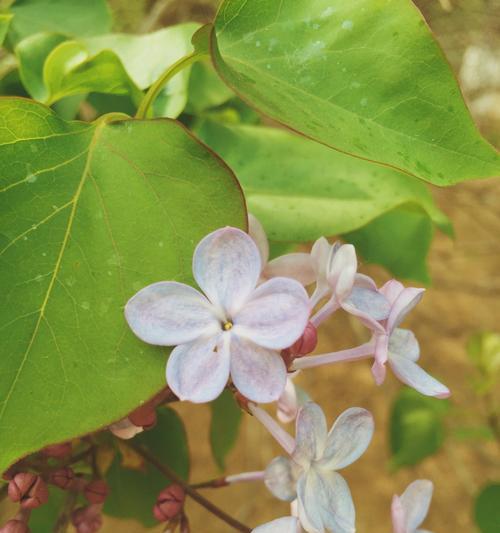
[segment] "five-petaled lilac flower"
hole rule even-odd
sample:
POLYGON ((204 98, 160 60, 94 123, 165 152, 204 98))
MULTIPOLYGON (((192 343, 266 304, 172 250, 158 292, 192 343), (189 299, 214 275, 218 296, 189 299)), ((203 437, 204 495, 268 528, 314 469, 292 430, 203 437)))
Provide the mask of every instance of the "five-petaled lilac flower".
POLYGON ((312 248, 311 255, 316 276, 316 287, 311 299, 313 307, 322 299, 330 295, 329 301, 316 314, 311 321, 316 327, 336 310, 341 308, 353 315, 358 317, 372 329, 381 329, 378 321, 387 318, 390 308, 389 303, 384 296, 378 291, 375 283, 367 276, 357 273, 357 260, 354 247, 350 244, 344 244, 336 243, 331 246, 323 236, 315 242, 312 248))
POLYGON ((167 383, 179 398, 201 403, 213 400, 222 392, 230 376, 237 389, 246 397, 256 402, 270 402, 278 399, 284 389, 286 381, 286 367, 278 351, 291 345, 301 336, 308 322, 309 312, 308 295, 301 284, 291 279, 276 276, 257 287, 261 271, 261 260, 257 246, 248 234, 236 228, 226 227, 215 231, 204 238, 195 249, 193 260, 194 278, 204 294, 186 284, 170 281, 155 283, 143 289, 130 299, 125 308, 125 316, 133 332, 142 340, 155 345, 176 346, 170 355, 167 365, 167 383))
POLYGON ((401 496, 394 495, 391 508, 393 527, 393 533, 432 533, 428 530, 418 529, 425 519, 428 513, 433 491, 433 485, 431 481, 425 480, 416 480, 409 485, 401 496))
POLYGON ((317 404, 310 402, 300 409, 296 422, 296 437, 295 446, 291 458, 277 457, 267 466, 265 478, 266 485, 275 496, 286 501, 298 500, 298 515, 303 528, 309 533, 322 533, 326 530, 338 533, 353 533, 355 529, 355 511, 350 491, 343 477, 337 471, 351 464, 363 454, 372 439, 374 425, 372 415, 364 409, 358 408, 346 409, 338 418, 328 433, 324 413, 317 404))
POLYGON ((405 317, 417 304, 421 299, 425 290, 411 287, 406 288, 399 282, 395 280, 390 280, 379 290, 387 299, 391 305, 389 316, 382 322, 383 332, 378 329, 374 330, 372 342, 374 343, 375 359, 372 370, 376 383, 380 384, 384 381, 386 371, 384 363, 388 362, 396 375, 401 381, 423 394, 440 398, 447 398, 450 394, 449 389, 424 371, 417 363, 420 355, 419 345, 413 333, 409 330, 398 327, 405 317))
POLYGON ((267 523, 257 527, 251 531, 253 533, 300 533, 301 531, 300 525, 298 519, 295 517, 289 516, 291 517, 285 517, 279 518, 267 523))

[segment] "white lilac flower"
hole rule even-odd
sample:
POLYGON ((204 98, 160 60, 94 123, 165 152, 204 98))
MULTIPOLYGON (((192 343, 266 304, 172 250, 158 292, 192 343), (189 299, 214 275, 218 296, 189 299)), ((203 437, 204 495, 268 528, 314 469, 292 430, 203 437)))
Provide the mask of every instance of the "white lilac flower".
MULTIPOLYGON (((278 498, 290 502, 297 498, 299 519, 302 526, 308 533, 321 533, 327 530, 336 533, 353 533, 355 529, 355 511, 349 488, 345 480, 337 471, 353 463, 364 453, 372 438, 374 426, 371 414, 363 408, 350 408, 340 415, 328 433, 324 413, 317 404, 310 402, 300 409, 296 422, 296 436, 295 445, 290 458, 281 456, 274 459, 266 469, 265 482, 270 491, 278 498)), ((285 443, 285 449, 289 449, 285 438, 280 441, 285 443)), ((276 428, 270 428, 274 435, 276 428)))
POLYGON ((433 485, 431 481, 425 480, 416 480, 409 485, 401 496, 396 495, 393 497, 391 509, 393 526, 393 533, 431 533, 429 530, 418 529, 427 516, 433 492, 433 485))
POLYGON ((389 315, 386 320, 382 321, 383 333, 378 329, 373 331, 373 339, 375 359, 372 369, 375 380, 379 384, 385 380, 385 363, 388 362, 396 376, 404 383, 425 395, 445 398, 450 395, 449 389, 427 373, 417 364, 420 354, 419 344, 414 334, 410 330, 399 328, 399 326, 406 316, 417 304, 422 299, 424 289, 412 288, 405 288, 399 281, 391 280, 384 285, 380 290, 390 303, 391 307, 389 315))
POLYGON ((313 268, 311 255, 307 253, 291 253, 283 255, 269 261, 269 244, 267 236, 263 227, 256 217, 249 213, 248 217, 249 227, 249 234, 253 239, 257 245, 261 257, 262 265, 261 279, 264 280, 279 276, 289 277, 298 281, 303 285, 309 285, 315 281, 315 276, 313 268))
POLYGON ((316 279, 316 287, 311 299, 312 307, 325 297, 329 297, 329 301, 318 311, 311 321, 316 327, 336 310, 341 308, 353 315, 358 317, 371 328, 379 328, 378 321, 387 318, 389 311, 389 304, 385 298, 377 289, 376 285, 370 277, 357 273, 357 260, 354 246, 347 244, 342 245, 338 243, 331 245, 323 236, 314 243, 311 252, 316 279))
POLYGON ((167 383, 179 398, 197 402, 208 402, 217 397, 224 388, 230 376, 237 389, 250 400, 263 403, 277 400, 284 390, 286 381, 286 367, 278 351, 292 345, 301 335, 306 327, 309 315, 308 295, 302 285, 290 278, 276 277, 257 286, 261 271, 261 259, 256 245, 249 235, 239 229, 227 227, 215 231, 204 238, 195 249, 193 260, 193 276, 203 293, 185 284, 169 281, 155 283, 143 289, 130 299, 125 308, 125 316, 132 330, 140 339, 151 344, 174 347, 167 364, 167 383))
POLYGON ((251 531, 253 533, 300 533, 301 530, 298 518, 289 516, 291 517, 283 517, 257 527, 251 531))

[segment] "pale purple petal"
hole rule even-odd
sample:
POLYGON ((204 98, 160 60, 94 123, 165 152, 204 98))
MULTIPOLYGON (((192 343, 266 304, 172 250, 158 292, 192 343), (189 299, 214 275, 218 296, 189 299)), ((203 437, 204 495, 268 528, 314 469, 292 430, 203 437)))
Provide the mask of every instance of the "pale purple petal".
POLYGON ((394 494, 392 501, 391 508, 391 512, 393 529, 393 533, 407 533, 406 526, 406 519, 405 514, 400 497, 394 494))
POLYGON ((250 400, 260 403, 267 403, 278 400, 285 388, 287 372, 284 362, 278 352, 261 347, 248 340, 232 334, 230 350, 231 354, 231 378, 238 391, 250 400))
POLYGON ((385 364, 375 359, 375 360, 371 368, 371 371, 374 378, 376 384, 380 386, 385 380, 386 374, 387 373, 386 369, 385 364))
POLYGON ((261 258, 256 244, 248 234, 236 228, 227 227, 212 232, 199 243, 195 250, 193 258, 193 271, 195 279, 200 287, 214 305, 222 309, 226 314, 226 319, 231 319, 232 315, 237 312, 249 297, 256 285, 261 273, 261 258))
POLYGON ((370 277, 364 274, 358 273, 356 273, 355 278, 354 286, 357 287, 369 289, 376 291, 378 290, 375 281, 370 277))
POLYGON ((321 237, 312 245, 311 254, 312 264, 316 279, 316 286, 313 299, 315 304, 330 292, 330 287, 327 280, 327 270, 329 257, 332 250, 332 245, 330 245, 326 238, 321 237))
POLYGON ((323 527, 330 531, 337 533, 355 533, 355 511, 349 487, 341 475, 336 472, 328 472, 311 468, 306 476, 306 483, 304 503, 308 516, 319 516, 323 527))
POLYGON ((264 480, 266 486, 274 496, 281 500, 290 502, 294 500, 297 495, 296 491, 297 473, 293 463, 286 457, 279 456, 272 460, 266 468, 264 480))
POLYGON ((190 286, 176 282, 158 282, 143 288, 128 301, 125 307, 125 317, 132 331, 142 340, 151 344, 167 346, 180 344, 192 341, 199 337, 221 329, 220 323, 216 317, 214 308, 203 295, 190 286))
POLYGON ((264 268, 263 275, 266 278, 271 278, 280 276, 294 279, 303 285, 306 286, 314 282, 316 278, 313 266, 311 255, 306 253, 291 253, 276 258, 270 261, 264 268))
POLYGON ((299 479, 297 485, 297 503, 299 520, 303 528, 309 533, 324 533, 324 528, 322 520, 316 500, 310 496, 310 488, 308 492, 308 475, 304 474, 299 479))
POLYGON ((269 258, 269 243, 264 228, 256 217, 250 213, 248 213, 249 234, 256 244, 259 250, 260 256, 261 258, 262 268, 265 268, 269 258))
POLYGON ((381 385, 385 381, 386 371, 385 364, 388 358, 388 348, 389 336, 385 335, 374 335, 375 349, 375 360, 371 370, 377 385, 381 385))
POLYGON ((371 318, 378 321, 387 318, 391 309, 388 300, 381 294, 378 291, 362 287, 354 286, 349 296, 343 303, 343 308, 347 304, 355 308, 356 311, 360 313, 361 316, 366 315, 371 318))
POLYGON ((404 289, 404 285, 400 282, 394 279, 387 281, 379 290, 385 296, 392 305, 396 300, 404 289))
POLYGON ((401 292, 392 306, 390 314, 387 321, 387 330, 390 332, 397 328, 407 315, 419 302, 422 299, 425 289, 412 288, 406 288, 401 292))
POLYGON ((414 362, 418 361, 420 354, 420 349, 419 344, 413 332, 406 329, 398 328, 394 330, 389 339, 388 352, 399 355, 414 362))
POLYGON ((447 387, 425 372, 419 365, 407 358, 390 353, 389 362, 393 371, 400 380, 407 385, 413 388, 422 394, 443 399, 450 396, 450 392, 447 387))
POLYGON ((296 421, 296 446, 293 454, 293 458, 297 463, 307 467, 311 461, 320 459, 323 454, 327 435, 327 427, 325 417, 321 408, 315 402, 309 402, 299 409, 296 421))
POLYGON ((233 318, 234 326, 233 330, 234 334, 251 340, 257 344, 268 348, 281 350, 290 346, 302 335, 307 324, 310 312, 308 295, 303 287, 297 281, 286 278, 274 278, 265 282, 257 288, 244 306, 233 318))
POLYGON ((406 526, 409 531, 413 531, 421 525, 427 516, 433 492, 433 485, 431 481, 425 480, 416 480, 409 485, 400 497, 406 520, 406 526))
POLYGON ((218 397, 224 388, 229 378, 230 360, 228 351, 224 344, 220 342, 220 337, 201 338, 191 343, 179 345, 171 352, 167 364, 167 383, 174 393, 182 400, 187 400, 197 403, 202 403, 211 401, 218 397))
POLYGON ((299 533, 300 527, 297 517, 289 517, 285 517, 279 518, 268 523, 262 525, 252 530, 252 533, 299 533))
POLYGON ((371 413, 365 409, 353 407, 346 410, 336 420, 327 437, 326 444, 322 459, 320 464, 327 469, 337 470, 346 467, 358 459, 366 450, 372 439, 374 428, 374 422, 371 413))
POLYGON ((327 277, 328 281, 333 289, 335 295, 340 301, 348 297, 353 287, 357 268, 357 261, 354 246, 348 244, 339 246, 333 254, 328 268, 327 277))
POLYGON ((280 397, 277 404, 277 417, 281 422, 285 424, 295 420, 299 408, 296 390, 295 386, 291 378, 287 377, 286 385, 283 393, 280 397))

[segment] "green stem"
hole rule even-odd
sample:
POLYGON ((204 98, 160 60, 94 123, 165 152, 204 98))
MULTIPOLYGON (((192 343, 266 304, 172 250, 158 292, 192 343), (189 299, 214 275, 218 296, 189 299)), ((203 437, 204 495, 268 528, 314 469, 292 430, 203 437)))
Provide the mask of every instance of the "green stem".
POLYGON ((181 58, 168 68, 163 74, 148 90, 140 104, 136 114, 136 119, 145 119, 147 116, 148 110, 166 83, 172 79, 177 74, 185 68, 208 56, 204 53, 194 52, 181 58))

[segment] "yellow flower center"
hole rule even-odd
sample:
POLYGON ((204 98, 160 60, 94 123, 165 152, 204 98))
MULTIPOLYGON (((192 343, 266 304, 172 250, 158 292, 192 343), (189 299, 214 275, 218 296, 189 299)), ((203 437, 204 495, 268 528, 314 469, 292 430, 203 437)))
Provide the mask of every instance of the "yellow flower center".
POLYGON ((223 324, 223 328, 226 332, 227 331, 233 328, 233 323, 229 321, 227 321, 227 322, 223 324))

